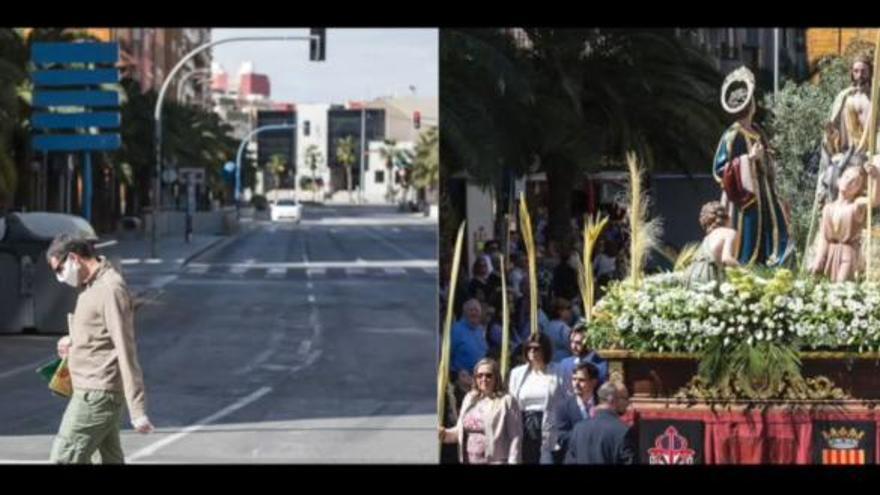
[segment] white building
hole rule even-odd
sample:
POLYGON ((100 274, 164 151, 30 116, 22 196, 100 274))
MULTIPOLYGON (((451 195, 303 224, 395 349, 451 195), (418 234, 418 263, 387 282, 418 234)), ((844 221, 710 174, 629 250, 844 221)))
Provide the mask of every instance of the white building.
MULTIPOLYGON (((369 203, 399 202, 403 200, 413 200, 414 190, 410 187, 408 191, 404 191, 401 179, 403 171, 398 163, 393 167, 390 174, 387 165, 387 161, 383 156, 383 151, 386 145, 383 141, 369 141, 368 156, 365 168, 364 198, 369 203), (391 184, 392 199, 388 197, 389 180, 391 184)), ((411 141, 402 141, 395 144, 396 149, 414 153, 415 144, 411 141)))
MULTIPOLYGON (((316 170, 313 175, 320 185, 319 193, 316 197, 320 200, 329 189, 330 179, 330 170, 327 162, 328 152, 328 116, 329 104, 299 104, 296 106, 297 116, 296 141, 296 181, 297 189, 301 191, 301 185, 312 180, 313 174, 308 158, 310 147, 315 146, 317 150, 316 170)), ((305 199, 311 199, 310 194, 302 190, 299 196, 305 199)))

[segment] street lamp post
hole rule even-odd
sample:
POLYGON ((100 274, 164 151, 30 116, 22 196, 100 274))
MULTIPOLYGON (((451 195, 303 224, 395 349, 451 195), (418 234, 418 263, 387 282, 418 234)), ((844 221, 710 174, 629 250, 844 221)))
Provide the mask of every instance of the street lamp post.
POLYGON ((202 44, 185 55, 169 72, 163 83, 158 96, 154 112, 154 143, 156 164, 155 169, 151 245, 151 258, 158 258, 157 245, 157 223, 160 206, 162 157, 161 112, 163 100, 173 78, 184 65, 198 54, 212 47, 225 43, 249 41, 320 41, 322 36, 316 35, 306 36, 255 36, 227 38, 202 44))
POLYGON ((243 138, 238 149, 236 157, 235 180, 235 190, 236 212, 237 218, 240 218, 240 202, 239 204, 241 183, 240 175, 241 165, 241 157, 245 147, 252 137, 260 132, 270 130, 278 130, 295 129, 297 124, 277 124, 275 125, 268 125, 254 129, 243 138))
POLYGON ((365 198, 364 193, 366 184, 364 167, 366 158, 365 153, 365 132, 366 110, 365 103, 361 109, 361 125, 360 148, 360 160, 359 158, 360 168, 359 181, 360 185, 359 190, 360 194, 359 203, 364 205, 365 198))
POLYGON ((778 96, 779 86, 779 41, 780 35, 779 28, 774 28, 774 99, 778 96))

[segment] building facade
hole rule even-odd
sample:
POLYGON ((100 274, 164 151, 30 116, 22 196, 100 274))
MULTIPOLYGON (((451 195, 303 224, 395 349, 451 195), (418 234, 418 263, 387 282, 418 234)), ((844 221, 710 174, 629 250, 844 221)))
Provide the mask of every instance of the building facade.
MULTIPOLYGON (((279 188, 296 189, 295 180, 297 169, 297 134, 296 129, 263 130, 256 136, 257 144, 257 177, 254 191, 258 194, 264 194, 264 191, 279 188), (285 166, 283 171, 273 170, 270 165, 276 155, 280 158, 285 166)), ((289 110, 274 110, 258 111, 257 118, 257 128, 272 125, 296 125, 298 115, 294 109, 289 110)))

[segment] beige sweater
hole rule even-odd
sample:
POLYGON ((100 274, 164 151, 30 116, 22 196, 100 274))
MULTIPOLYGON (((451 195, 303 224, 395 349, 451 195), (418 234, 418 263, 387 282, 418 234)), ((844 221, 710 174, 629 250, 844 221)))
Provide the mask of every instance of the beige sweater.
POLYGON ((132 302, 125 282, 120 274, 106 259, 101 258, 99 267, 93 278, 85 283, 78 297, 70 329, 71 345, 68 363, 74 388, 119 391, 124 392, 132 421, 145 416, 145 395, 142 371, 138 360, 134 331, 132 302))
POLYGON ((463 400, 461 411, 456 426, 445 430, 443 438, 444 443, 458 443, 459 460, 465 463, 465 439, 463 422, 464 416, 482 400, 489 400, 489 405, 483 418, 484 428, 484 433, 486 437, 486 456, 490 464, 517 464, 521 462, 522 427, 521 413, 517 402, 509 393, 497 398, 490 398, 478 399, 477 391, 470 391, 463 400))

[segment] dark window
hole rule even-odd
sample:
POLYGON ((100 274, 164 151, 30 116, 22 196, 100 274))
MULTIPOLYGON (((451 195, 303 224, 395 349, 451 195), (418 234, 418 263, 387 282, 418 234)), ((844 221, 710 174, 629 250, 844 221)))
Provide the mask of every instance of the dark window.
MULTIPOLYGON (((328 144, 328 158, 326 162, 330 168, 341 167, 336 158, 336 148, 339 140, 350 136, 353 138, 357 160, 352 166, 354 172, 352 178, 353 187, 358 187, 360 183, 359 174, 362 157, 360 151, 361 123, 362 111, 357 109, 330 108, 328 112, 328 130, 327 134, 328 144)), ((383 140, 385 136, 385 111, 381 109, 367 109, 364 113, 365 135, 367 144, 371 141, 383 140)), ((369 152, 365 144, 364 153, 369 152)), ((367 170, 365 162, 365 171, 367 170)))
POLYGON ((375 172, 375 182, 378 183, 384 183, 384 171, 378 170, 376 171, 375 172))

